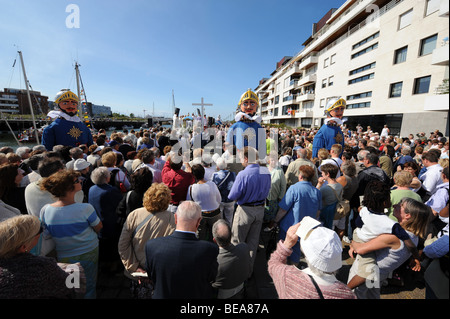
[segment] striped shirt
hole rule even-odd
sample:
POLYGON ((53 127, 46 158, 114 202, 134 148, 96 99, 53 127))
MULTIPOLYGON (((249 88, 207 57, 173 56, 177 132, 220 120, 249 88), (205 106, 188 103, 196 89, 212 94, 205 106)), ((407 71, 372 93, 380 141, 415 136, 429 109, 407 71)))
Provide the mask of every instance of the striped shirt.
POLYGON ((81 255, 91 251, 98 246, 98 238, 96 233, 93 228, 99 224, 100 220, 93 206, 86 203, 76 203, 62 207, 55 207, 48 205, 45 209, 42 219, 46 229, 44 234, 51 235, 55 243, 58 258, 63 258, 81 255))

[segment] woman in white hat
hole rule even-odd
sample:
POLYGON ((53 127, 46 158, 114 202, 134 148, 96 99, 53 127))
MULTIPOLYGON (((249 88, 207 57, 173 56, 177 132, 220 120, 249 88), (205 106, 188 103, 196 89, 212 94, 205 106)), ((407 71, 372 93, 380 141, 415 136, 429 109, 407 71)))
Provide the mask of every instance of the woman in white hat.
POLYGON ((268 264, 268 271, 274 282, 278 295, 280 299, 357 299, 348 286, 336 279, 335 274, 342 266, 342 244, 336 232, 322 226, 320 222, 308 216, 303 218, 301 222, 290 227, 287 232, 285 240, 279 240, 276 251, 272 254, 268 264), (293 265, 286 265, 287 258, 293 253, 292 248, 298 241, 300 237, 300 246, 305 256, 308 267, 302 270, 293 265))

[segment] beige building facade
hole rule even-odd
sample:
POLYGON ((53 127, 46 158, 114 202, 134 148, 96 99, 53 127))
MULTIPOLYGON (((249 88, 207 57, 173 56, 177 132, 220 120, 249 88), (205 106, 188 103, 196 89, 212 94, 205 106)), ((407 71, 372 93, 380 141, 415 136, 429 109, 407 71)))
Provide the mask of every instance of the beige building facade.
POLYGON ((320 22, 313 24, 313 35, 303 43, 304 48, 293 57, 284 57, 277 65, 277 69, 267 78, 261 80, 256 90, 261 99, 261 114, 265 123, 283 123, 292 127, 321 127, 324 117, 324 108, 330 98, 338 96, 344 97, 347 102, 347 126, 353 130, 358 123, 365 127, 369 125, 378 132, 386 123, 393 134, 405 136, 423 131, 428 133, 438 129, 448 137, 448 114, 449 18, 448 0, 392 0, 386 1, 348 0, 339 8, 330 10, 320 22))

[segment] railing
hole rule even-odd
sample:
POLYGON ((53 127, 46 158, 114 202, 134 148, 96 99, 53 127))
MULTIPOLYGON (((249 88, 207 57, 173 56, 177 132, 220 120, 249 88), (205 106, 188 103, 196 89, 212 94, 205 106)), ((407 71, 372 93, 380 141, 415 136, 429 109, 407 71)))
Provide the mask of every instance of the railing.
POLYGON ((435 88, 435 93, 433 94, 438 95, 449 94, 449 81, 448 79, 444 79, 442 84, 435 88))
MULTIPOLYGON (((331 43, 326 47, 319 52, 319 56, 323 54, 333 47, 341 42, 359 30, 363 28, 367 25, 367 21, 373 22, 375 20, 379 18, 387 12, 389 11, 400 3, 404 1, 405 0, 392 0, 384 6, 370 15, 363 21, 354 27, 348 30, 348 32, 337 39, 331 43)), ((326 32, 322 32, 319 36, 320 37, 326 32)), ((315 39, 316 40, 319 38, 315 39)))
POLYGON ((294 95, 290 95, 286 97, 283 98, 283 102, 290 101, 296 99, 297 95, 295 93, 294 95))

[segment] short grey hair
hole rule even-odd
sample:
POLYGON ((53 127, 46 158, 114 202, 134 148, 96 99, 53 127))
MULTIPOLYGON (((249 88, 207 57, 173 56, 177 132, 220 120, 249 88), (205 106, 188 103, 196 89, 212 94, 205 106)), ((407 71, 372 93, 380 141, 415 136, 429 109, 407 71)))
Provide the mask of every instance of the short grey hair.
POLYGON ((302 159, 306 159, 307 157, 307 150, 303 148, 299 148, 297 151, 297 157, 302 159))
POLYGON ((158 147, 154 147, 150 149, 154 153, 155 157, 159 157, 161 153, 158 147))
POLYGON ((226 159, 224 159, 220 157, 216 161, 216 167, 220 170, 225 170, 227 168, 227 164, 225 160, 226 159))
POLYGON ((351 161, 345 161, 340 167, 342 172, 346 175, 351 177, 356 176, 356 168, 355 164, 351 161))
POLYGON ((357 157, 358 161, 363 161, 366 157, 368 153, 369 155, 369 151, 367 150, 362 150, 358 152, 357 157))
POLYGON ((195 222, 200 218, 202 213, 201 210, 201 206, 197 203, 193 201, 183 201, 178 207, 176 212, 177 218, 178 218, 185 221, 195 222))
POLYGON ((212 231, 213 237, 218 245, 221 247, 227 247, 231 242, 231 238, 232 234, 230 225, 227 221, 223 219, 219 219, 214 223, 212 227, 212 231))
POLYGON ((32 150, 35 151, 44 151, 45 153, 46 149, 44 145, 35 145, 32 150))
POLYGON ((21 157, 27 153, 31 152, 31 148, 25 146, 17 148, 16 153, 18 155, 21 157))
POLYGON ((83 150, 81 148, 77 147, 72 147, 74 148, 71 148, 69 152, 71 157, 76 159, 81 157, 83 153, 83 150))
POLYGON ((108 179, 110 176, 110 172, 107 167, 102 167, 95 168, 91 174, 91 179, 94 184, 98 185, 102 185, 107 183, 108 179))
POLYGON ((401 150, 401 154, 404 155, 410 155, 411 153, 411 147, 407 146, 403 146, 401 150))

